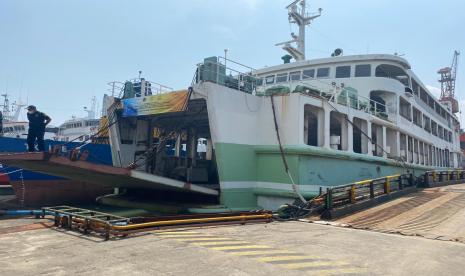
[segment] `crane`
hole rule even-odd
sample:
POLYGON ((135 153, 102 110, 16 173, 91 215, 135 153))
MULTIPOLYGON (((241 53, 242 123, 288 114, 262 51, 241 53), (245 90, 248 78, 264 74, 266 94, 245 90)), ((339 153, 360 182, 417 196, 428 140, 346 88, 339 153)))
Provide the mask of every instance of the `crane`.
POLYGON ((438 71, 438 74, 440 74, 441 78, 439 81, 441 84, 441 93, 440 102, 447 104, 450 108, 453 113, 459 112, 459 108, 457 99, 455 97, 455 87, 458 65, 458 59, 460 52, 454 50, 454 53, 451 66, 443 68, 438 71))

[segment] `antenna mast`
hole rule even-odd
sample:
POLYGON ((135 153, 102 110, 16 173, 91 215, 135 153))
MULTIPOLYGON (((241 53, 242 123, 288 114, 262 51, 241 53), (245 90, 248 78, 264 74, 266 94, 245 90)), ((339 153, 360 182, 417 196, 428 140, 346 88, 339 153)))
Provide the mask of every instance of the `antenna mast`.
POLYGON ((322 9, 321 8, 318 10, 318 14, 313 15, 309 15, 306 11, 306 0, 294 0, 291 4, 287 6, 289 18, 289 22, 298 25, 299 29, 299 36, 291 32, 292 40, 276 44, 276 46, 280 46, 290 54, 297 61, 301 60, 305 60, 305 34, 306 26, 311 24, 314 19, 321 16, 322 9), (297 48, 290 44, 295 43, 297 44, 297 48))
POLYGON ((440 74, 441 78, 439 81, 441 84, 441 93, 440 102, 445 103, 450 107, 452 112, 455 113, 459 112, 458 102, 455 97, 455 87, 458 65, 458 58, 460 54, 458 51, 454 51, 454 54, 451 66, 443 68, 438 71, 438 74, 440 74))
POLYGON ((3 109, 2 111, 4 120, 7 121, 11 119, 10 116, 10 110, 9 103, 8 94, 4 93, 6 94, 2 94, 0 95, 4 98, 3 109))
POLYGON ((90 111, 87 107, 84 107, 84 111, 88 113, 87 119, 95 119, 96 111, 96 99, 94 95, 91 100, 91 107, 90 111))

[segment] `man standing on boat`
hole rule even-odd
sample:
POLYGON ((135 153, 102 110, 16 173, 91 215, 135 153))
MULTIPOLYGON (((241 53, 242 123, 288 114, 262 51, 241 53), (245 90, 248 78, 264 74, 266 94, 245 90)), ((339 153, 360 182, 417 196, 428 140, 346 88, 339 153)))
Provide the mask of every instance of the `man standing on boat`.
POLYGON ((50 123, 51 119, 50 117, 42 112, 38 111, 36 107, 31 105, 26 108, 28 111, 27 115, 29 122, 28 137, 27 135, 28 151, 33 153, 35 150, 35 141, 37 138, 38 150, 43 152, 45 147, 44 145, 44 141, 45 127, 50 123))

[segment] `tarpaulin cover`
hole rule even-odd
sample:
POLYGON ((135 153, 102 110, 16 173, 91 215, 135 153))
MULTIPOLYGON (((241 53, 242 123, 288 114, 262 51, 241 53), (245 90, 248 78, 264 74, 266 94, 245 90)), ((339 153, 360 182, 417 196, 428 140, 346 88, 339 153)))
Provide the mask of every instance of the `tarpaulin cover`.
POLYGON ((149 96, 132 98, 123 100, 123 117, 130 117, 137 116, 152 115, 164 113, 177 112, 182 111, 188 98, 188 93, 187 89, 182 91, 179 91, 149 96))

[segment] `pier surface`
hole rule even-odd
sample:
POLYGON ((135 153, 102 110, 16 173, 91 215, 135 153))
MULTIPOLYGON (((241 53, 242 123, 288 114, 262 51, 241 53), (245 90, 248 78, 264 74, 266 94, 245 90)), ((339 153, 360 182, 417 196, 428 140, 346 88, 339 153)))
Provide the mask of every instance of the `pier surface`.
MULTIPOLYGON (((459 275, 463 273, 465 254, 465 243, 437 240, 423 237, 392 234, 297 221, 293 222, 275 222, 268 224, 263 224, 155 231, 128 238, 105 241, 99 238, 84 236, 78 233, 51 228, 52 224, 49 220, 23 219, 0 220, 0 275, 7 275, 268 275, 459 275)), ((459 199, 460 195, 455 197, 451 195, 443 197, 452 192, 442 191, 440 197, 430 198, 429 202, 446 204, 449 199, 459 199)), ((463 209, 441 223, 465 220, 463 209)), ((412 215, 414 208, 410 208, 412 217, 419 217, 412 215)))

